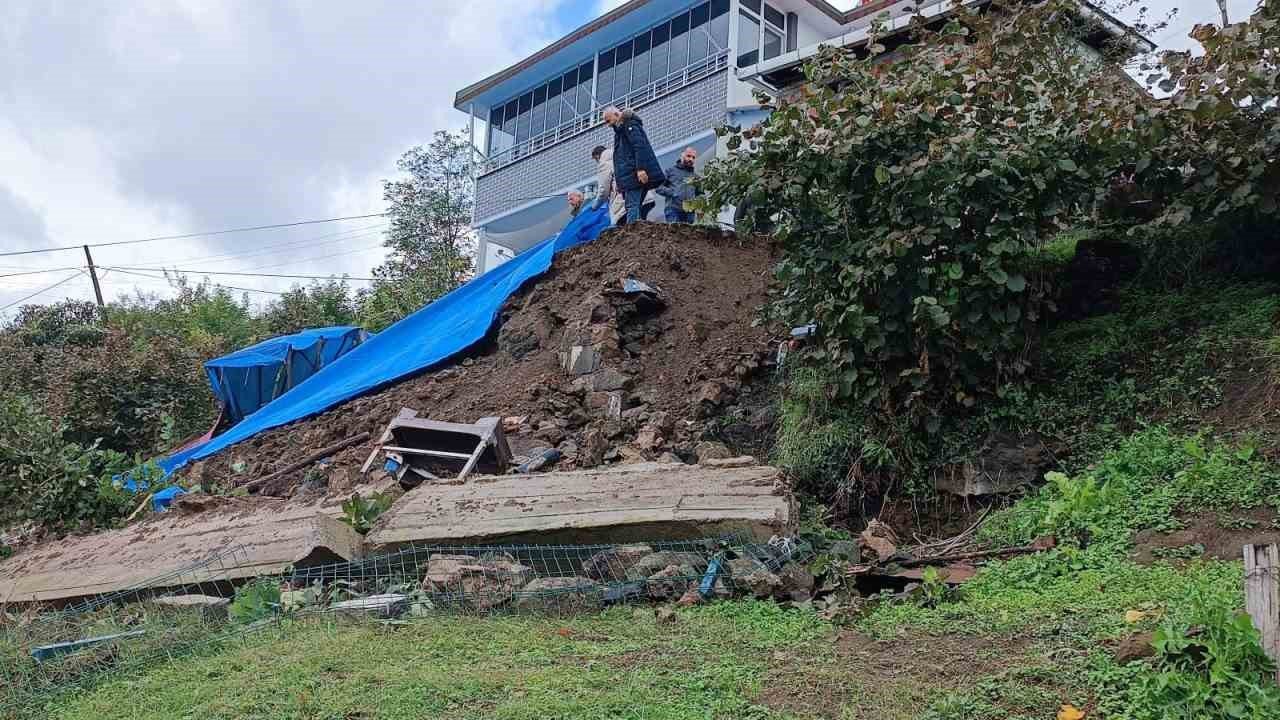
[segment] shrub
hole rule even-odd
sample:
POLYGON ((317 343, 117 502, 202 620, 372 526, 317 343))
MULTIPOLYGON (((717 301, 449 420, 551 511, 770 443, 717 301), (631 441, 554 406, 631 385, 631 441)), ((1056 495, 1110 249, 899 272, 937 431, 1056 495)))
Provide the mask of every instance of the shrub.
POLYGON ((1234 612, 1221 606, 1198 603, 1190 621, 1168 621, 1156 632, 1153 642, 1156 650, 1155 673, 1143 677, 1136 693, 1137 704, 1152 718, 1222 719, 1255 718, 1259 720, 1280 716, 1280 689, 1274 682, 1275 664, 1267 657, 1260 644, 1260 636, 1247 615, 1234 612))
POLYGON ((896 414, 932 421, 949 406, 967 407, 1024 373, 1031 328, 1046 310, 1048 278, 1034 270, 1044 263, 1041 249, 1092 206, 1118 156, 1128 152, 1122 140, 1102 127, 1138 103, 1127 81, 1074 50, 1075 18, 1054 3, 1001 15, 966 15, 883 61, 884 46, 873 42, 870 59, 831 50, 807 67, 807 84, 797 100, 781 102, 765 125, 729 137, 730 148, 751 147, 713 166, 704 180, 709 207, 746 201, 776 219, 784 256, 777 271, 783 287, 776 309, 792 322, 816 322, 822 338, 813 360, 834 367, 838 394, 896 414))
POLYGON ((29 399, 21 396, 7 396, 0 400, 0 521, 13 522, 30 520, 54 526, 69 527, 79 523, 106 524, 127 514, 135 500, 131 494, 114 485, 112 477, 133 468, 135 462, 121 453, 101 449, 96 442, 84 447, 62 439, 62 429, 37 409, 29 399))

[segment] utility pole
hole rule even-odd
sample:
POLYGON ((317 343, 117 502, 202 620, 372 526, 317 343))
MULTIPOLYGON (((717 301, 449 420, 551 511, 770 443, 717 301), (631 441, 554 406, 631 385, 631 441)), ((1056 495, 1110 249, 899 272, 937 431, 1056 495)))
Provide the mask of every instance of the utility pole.
POLYGON ((1230 24, 1227 5, 1227 0, 1216 0, 1221 13, 1222 23, 1222 27, 1225 28, 1230 24))
POLYGON ((86 258, 90 277, 92 281, 97 303, 104 319, 106 314, 105 305, 95 265, 88 244, 83 247, 86 258))

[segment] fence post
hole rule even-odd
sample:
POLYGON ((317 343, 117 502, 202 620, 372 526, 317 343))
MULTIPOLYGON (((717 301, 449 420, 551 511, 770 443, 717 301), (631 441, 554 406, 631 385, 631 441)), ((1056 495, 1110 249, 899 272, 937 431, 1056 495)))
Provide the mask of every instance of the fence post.
MULTIPOLYGON (((1246 545, 1243 550, 1244 556, 1246 609, 1262 638, 1262 646, 1269 657, 1280 666, 1280 545, 1273 544, 1265 546, 1246 545)), ((1280 672, 1277 672, 1277 681, 1280 681, 1280 672)))

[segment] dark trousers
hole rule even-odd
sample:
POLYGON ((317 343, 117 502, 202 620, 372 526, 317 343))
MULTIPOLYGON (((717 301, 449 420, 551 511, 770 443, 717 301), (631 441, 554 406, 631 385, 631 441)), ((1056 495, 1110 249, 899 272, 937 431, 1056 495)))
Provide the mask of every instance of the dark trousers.
POLYGON ((693 224, 697 220, 694 212, 681 210, 676 200, 669 200, 664 209, 665 219, 667 223, 676 223, 693 224))
POLYGON ((623 220, 620 224, 624 224, 637 221, 644 219, 642 209, 648 190, 643 189, 629 190, 624 191, 624 198, 626 210, 626 214, 623 220))

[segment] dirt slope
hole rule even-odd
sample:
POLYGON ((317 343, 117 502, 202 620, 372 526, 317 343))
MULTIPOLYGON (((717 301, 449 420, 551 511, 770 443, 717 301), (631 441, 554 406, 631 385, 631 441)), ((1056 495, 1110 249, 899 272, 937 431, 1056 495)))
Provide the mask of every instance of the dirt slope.
MULTIPOLYGON (((504 308, 498 330, 458 364, 438 368, 371 395, 355 399, 314 418, 264 433, 188 469, 186 480, 229 489, 268 474, 316 450, 368 430, 375 438, 402 406, 434 419, 470 423, 484 416, 525 417, 507 438, 517 457, 554 446, 565 452, 560 468, 660 457, 669 451, 688 461, 726 451, 714 441, 727 441, 733 452, 758 452, 769 437, 772 418, 765 402, 777 337, 756 320, 766 299, 774 253, 766 239, 744 240, 711 228, 643 224, 607 232, 595 242, 560 254, 549 273, 512 298, 504 308), (562 358, 574 345, 598 352, 600 369, 588 374, 572 375, 562 367, 562 358), (658 300, 622 292, 622 280, 631 277, 658 289, 658 300), (609 417, 609 393, 621 393, 622 417, 609 417)), ((324 478, 312 473, 307 491, 347 492, 358 480, 358 469, 374 446, 369 442, 340 453, 324 466, 324 478)), ((300 471, 263 489, 264 495, 289 496, 297 491, 305 476, 300 471)))

